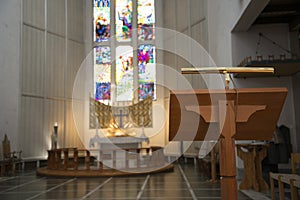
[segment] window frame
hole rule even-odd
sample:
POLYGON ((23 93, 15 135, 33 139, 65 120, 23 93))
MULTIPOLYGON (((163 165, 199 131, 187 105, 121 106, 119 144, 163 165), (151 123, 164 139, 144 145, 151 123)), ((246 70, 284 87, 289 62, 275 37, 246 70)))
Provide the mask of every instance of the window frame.
MULTIPOLYGON (((94 9, 94 0, 92 0, 92 33, 92 39, 93 43, 92 47, 93 51, 93 73, 95 73, 95 48, 101 46, 106 46, 110 47, 111 65, 111 75, 110 100, 99 100, 102 102, 107 103, 112 105, 114 101, 115 102, 125 102, 140 101, 138 92, 139 84, 139 77, 138 54, 138 50, 141 45, 151 45, 155 48, 156 47, 156 36, 151 40, 139 40, 138 35, 138 0, 132 0, 132 36, 131 41, 118 41, 116 37, 116 0, 111 0, 110 5, 110 36, 109 40, 105 41, 95 42, 94 9), (129 101, 117 101, 116 80, 116 49, 120 46, 131 46, 133 49, 133 89, 134 87, 133 95, 133 99, 129 101)), ((156 68, 157 58, 157 53, 155 49, 154 56, 155 56, 154 61, 155 68, 154 95, 153 101, 157 99, 157 90, 156 86, 157 78, 157 72, 156 68)), ((155 7, 156 3, 156 0, 153 0, 154 4, 154 13, 155 15, 153 31, 155 36, 155 28, 157 24, 157 20, 156 15, 157 12, 155 7)), ((93 80, 93 87, 95 88, 95 80, 93 80)), ((94 93, 95 96, 95 89, 94 93)))

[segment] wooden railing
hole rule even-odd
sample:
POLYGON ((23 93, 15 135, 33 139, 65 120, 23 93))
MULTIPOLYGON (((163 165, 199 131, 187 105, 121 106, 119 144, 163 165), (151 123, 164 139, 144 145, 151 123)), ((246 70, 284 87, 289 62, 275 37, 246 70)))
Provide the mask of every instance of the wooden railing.
POLYGON ((76 170, 78 169, 78 162, 79 154, 83 154, 85 158, 85 165, 86 169, 90 169, 90 152, 89 150, 73 148, 63 148, 59 149, 56 149, 48 150, 48 154, 47 167, 49 169, 62 169, 66 170, 70 168, 72 168, 76 170))
POLYGON ((277 180, 278 182, 279 194, 279 198, 280 200, 284 200, 285 199, 285 195, 284 184, 286 184, 290 186, 291 198, 293 200, 298 200, 298 190, 300 187, 300 175, 297 174, 296 165, 296 164, 300 163, 300 153, 291 153, 292 173, 293 174, 275 173, 269 172, 270 178, 271 192, 272 200, 274 200, 276 199, 275 195, 275 191, 274 180, 277 180))

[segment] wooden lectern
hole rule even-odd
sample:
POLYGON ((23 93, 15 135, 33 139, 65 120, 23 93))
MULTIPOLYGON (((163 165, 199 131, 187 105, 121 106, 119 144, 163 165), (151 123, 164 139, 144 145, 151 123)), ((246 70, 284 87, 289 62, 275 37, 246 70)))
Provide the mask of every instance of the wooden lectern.
POLYGON ((271 140, 287 94, 287 88, 261 88, 257 89, 247 88, 242 89, 208 90, 178 91, 172 91, 170 95, 170 110, 169 141, 190 141, 194 140, 198 141, 219 139, 220 163, 221 187, 222 199, 231 200, 237 200, 236 163, 235 140, 271 140))

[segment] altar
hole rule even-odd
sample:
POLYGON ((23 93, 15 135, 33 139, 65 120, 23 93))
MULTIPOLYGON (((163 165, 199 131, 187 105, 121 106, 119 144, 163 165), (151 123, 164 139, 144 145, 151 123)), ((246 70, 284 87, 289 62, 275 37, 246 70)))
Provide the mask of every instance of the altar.
POLYGON ((124 149, 141 148, 143 142, 149 143, 149 138, 145 136, 137 137, 132 136, 116 137, 100 137, 97 133, 90 141, 90 148, 93 150, 109 150, 120 149, 124 149))
POLYGON ((96 100, 93 98, 90 99, 90 130, 95 128, 96 134, 89 139, 89 146, 99 161, 100 162, 110 167, 114 166, 110 162, 113 161, 127 159, 125 155, 126 152, 135 151, 142 148, 142 143, 145 142, 149 145, 149 138, 145 135, 144 128, 147 127, 152 127, 152 97, 150 96, 138 102, 131 102, 127 104, 122 103, 122 105, 116 104, 112 106, 96 100), (104 162, 106 160, 111 160, 108 162, 104 162), (101 130, 101 134, 97 133, 101 130), (137 134, 137 132, 141 132, 141 134, 137 134))
POLYGON ((127 137, 97 137, 97 139, 93 138, 94 140, 91 142, 97 143, 97 147, 91 149, 92 155, 94 155, 99 164, 104 165, 104 167, 112 168, 117 169, 122 169, 130 167, 134 167, 137 166, 136 158, 139 157, 140 160, 143 153, 139 151, 142 149, 142 142, 149 143, 149 137, 137 137, 129 136, 127 137))
POLYGON ((143 142, 149 143, 149 137, 135 137, 131 136, 123 137, 101 137, 97 136, 92 139, 91 144, 97 144, 96 148, 91 149, 91 153, 95 156, 98 164, 100 168, 105 168, 122 169, 135 167, 138 165, 137 160, 140 160, 142 156, 142 152, 140 152, 143 142))

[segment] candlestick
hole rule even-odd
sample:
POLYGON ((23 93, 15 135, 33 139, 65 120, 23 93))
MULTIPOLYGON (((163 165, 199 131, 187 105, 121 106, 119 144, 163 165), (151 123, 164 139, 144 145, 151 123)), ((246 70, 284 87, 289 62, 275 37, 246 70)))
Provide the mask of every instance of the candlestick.
POLYGON ((57 147, 57 140, 58 128, 58 124, 56 121, 54 124, 54 129, 53 140, 53 144, 55 150, 57 147))
POLYGON ((98 125, 99 127, 98 119, 96 119, 96 135, 98 135, 98 125))

